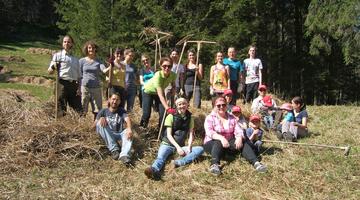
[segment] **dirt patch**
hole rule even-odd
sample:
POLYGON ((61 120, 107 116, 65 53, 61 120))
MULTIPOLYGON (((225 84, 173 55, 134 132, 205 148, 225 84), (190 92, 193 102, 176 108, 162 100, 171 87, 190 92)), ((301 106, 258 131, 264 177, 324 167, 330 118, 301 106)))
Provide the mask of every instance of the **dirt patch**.
POLYGON ((44 48, 29 48, 25 51, 28 53, 36 54, 47 55, 52 55, 58 51, 44 48))
POLYGON ((4 100, 12 102, 38 102, 37 98, 36 98, 29 93, 30 92, 20 90, 8 89, 0 89, 0 95, 2 100, 4 100))
POLYGON ((26 60, 20 56, 16 56, 10 55, 12 56, 0 56, 0 61, 9 62, 25 62, 26 60))
POLYGON ((14 77, 8 78, 7 82, 14 83, 21 83, 32 84, 39 85, 47 87, 52 87, 53 85, 54 80, 47 79, 43 77, 27 76, 22 76, 20 77, 14 77))

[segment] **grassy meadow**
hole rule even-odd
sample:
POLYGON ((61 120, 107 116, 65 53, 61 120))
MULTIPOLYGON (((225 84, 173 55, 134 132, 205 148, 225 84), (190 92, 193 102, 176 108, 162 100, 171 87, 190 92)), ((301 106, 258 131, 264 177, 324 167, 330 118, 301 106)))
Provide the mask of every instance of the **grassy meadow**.
MULTIPOLYGON (((340 146, 352 146, 349 156, 343 156, 343 150, 268 143, 263 144, 262 162, 268 166, 268 173, 259 174, 241 157, 228 157, 223 162, 223 175, 216 177, 209 173, 210 157, 205 155, 195 164, 171 170, 167 165, 164 170, 164 175, 160 181, 148 180, 143 172, 155 159, 158 147, 156 127, 157 117, 156 113, 152 114, 149 130, 143 131, 138 126, 142 112, 137 102, 134 112, 130 114, 135 134, 132 155, 133 167, 129 168, 112 159, 100 138, 91 128, 92 120, 90 114, 85 118, 80 118, 72 112, 57 121, 52 116, 53 104, 50 100, 52 92, 50 88, 17 83, 0 83, 0 199, 272 199, 360 199, 360 125, 359 120, 360 108, 355 106, 306 106, 310 116, 309 123, 310 137, 299 140, 299 142, 340 146), (7 91, 24 91, 16 93, 26 100, 20 103, 7 91), (40 104, 36 100, 24 98, 30 96, 40 100, 40 104)), ((46 55, 38 59, 36 55, 26 55, 24 46, 12 44, 0 44, 0 56, 17 53, 26 59, 26 63, 0 63, 9 67, 13 72, 12 76, 21 75, 47 76, 46 70, 50 57, 46 55)), ((204 118, 211 110, 211 102, 205 101, 201 110, 191 109, 196 119, 196 144, 202 144, 204 118)), ((264 137, 269 140, 277 140, 273 133, 267 132, 264 137)), ((242 106, 245 115, 249 116, 249 105, 242 106)))

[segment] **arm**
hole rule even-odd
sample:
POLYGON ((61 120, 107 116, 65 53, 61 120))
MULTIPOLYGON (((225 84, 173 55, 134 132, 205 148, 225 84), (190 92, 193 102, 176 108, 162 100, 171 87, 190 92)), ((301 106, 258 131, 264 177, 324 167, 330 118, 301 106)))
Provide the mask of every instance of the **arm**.
POLYGON ((225 66, 226 71, 227 81, 228 89, 232 89, 230 87, 231 82, 230 84, 231 81, 230 78, 230 71, 229 66, 225 66))
POLYGON ((127 128, 126 128, 127 130, 126 135, 127 133, 127 138, 130 139, 131 139, 133 134, 132 133, 132 127, 130 118, 128 116, 124 118, 125 122, 126 122, 127 128))
POLYGON ((204 65, 200 64, 199 64, 198 68, 199 66, 197 76, 199 80, 202 80, 203 78, 203 66, 204 65))
POLYGON ((214 79, 214 74, 213 69, 214 71, 214 65, 213 65, 210 70, 210 78, 209 82, 210 80, 209 84, 210 82, 210 87, 212 87, 214 79))
POLYGON ((143 76, 141 73, 139 76, 140 85, 144 85, 143 76))
POLYGON ((161 87, 157 87, 157 93, 159 97, 160 101, 164 107, 165 108, 165 112, 169 107, 166 100, 163 89, 161 87))
POLYGON ((177 150, 177 151, 180 156, 184 156, 185 154, 185 153, 182 149, 180 145, 176 142, 172 135, 172 129, 171 127, 167 127, 166 131, 167 133, 167 137, 172 145, 174 145, 177 150))
POLYGON ((192 145, 194 138, 194 129, 191 129, 189 132, 188 144, 189 152, 189 154, 192 150, 192 145))

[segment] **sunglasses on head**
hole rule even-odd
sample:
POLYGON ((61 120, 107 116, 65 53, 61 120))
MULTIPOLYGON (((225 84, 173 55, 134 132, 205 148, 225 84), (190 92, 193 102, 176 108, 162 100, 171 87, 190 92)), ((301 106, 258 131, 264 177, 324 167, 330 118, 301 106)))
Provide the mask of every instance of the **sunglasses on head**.
POLYGON ((216 107, 219 108, 224 107, 222 108, 226 107, 226 104, 217 104, 216 107))
POLYGON ((167 68, 171 68, 173 66, 169 65, 163 65, 160 67, 167 68))

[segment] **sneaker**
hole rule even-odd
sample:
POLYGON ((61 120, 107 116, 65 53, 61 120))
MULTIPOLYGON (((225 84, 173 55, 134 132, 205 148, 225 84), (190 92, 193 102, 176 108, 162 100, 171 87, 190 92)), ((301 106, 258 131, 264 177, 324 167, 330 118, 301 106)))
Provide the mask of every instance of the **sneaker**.
POLYGON ((154 172, 156 171, 151 167, 149 167, 144 170, 144 174, 146 175, 148 179, 159 180, 160 180, 160 176, 158 172, 154 172))
POLYGON ((177 162, 175 160, 171 160, 170 164, 169 168, 170 166, 170 170, 174 170, 174 169, 179 167, 179 165, 175 163, 177 162))
POLYGON ((288 131, 289 132, 284 132, 283 135, 284 140, 290 142, 294 142, 295 140, 295 139, 294 135, 290 132, 288 131))
POLYGON ((256 163, 255 161, 254 168, 255 168, 257 172, 262 172, 263 173, 267 171, 267 167, 261 163, 257 161, 256 163))
POLYGON ((131 161, 128 156, 121 156, 119 159, 122 163, 126 165, 130 164, 131 161))
POLYGON ((212 166, 211 164, 209 171, 214 174, 216 175, 220 175, 221 174, 221 170, 218 164, 213 164, 212 166))
POLYGON ((115 150, 111 152, 111 155, 114 160, 119 160, 120 152, 117 150, 115 150))

